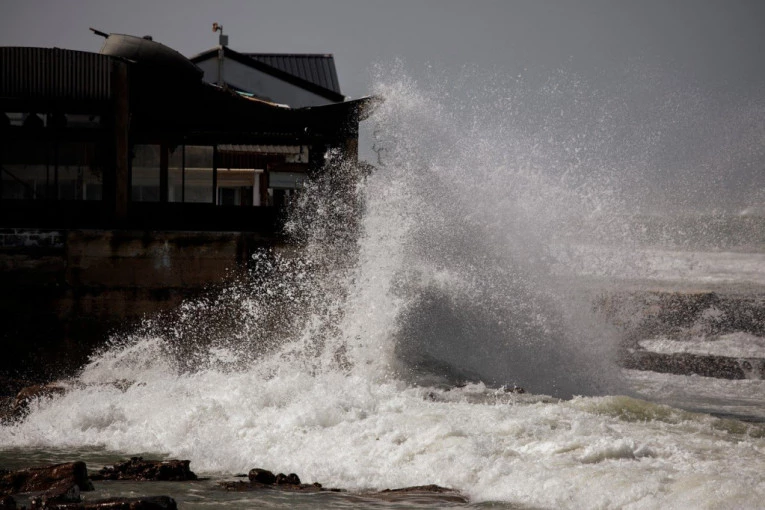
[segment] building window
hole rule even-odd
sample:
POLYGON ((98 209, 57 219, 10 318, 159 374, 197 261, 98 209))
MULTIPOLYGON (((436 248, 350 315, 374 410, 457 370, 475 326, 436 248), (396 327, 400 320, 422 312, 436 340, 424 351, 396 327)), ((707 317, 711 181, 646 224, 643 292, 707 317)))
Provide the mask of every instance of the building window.
POLYGON ((214 148, 211 146, 194 146, 186 145, 184 149, 184 173, 183 177, 184 187, 184 191, 183 198, 184 202, 213 203, 214 175, 214 148))
POLYGON ((168 202, 205 203, 213 203, 214 166, 214 147, 208 146, 182 145, 168 148, 168 202))
POLYGON ((2 198, 27 200, 55 198, 55 162, 48 143, 39 141, 23 140, 5 145, 2 164, 0 168, 2 183, 2 198))
POLYGON ((40 199, 81 200, 101 200, 103 184, 103 162, 99 156, 96 142, 73 142, 51 143, 27 140, 21 140, 9 145, 4 152, 2 168, 2 198, 30 200, 40 199))
POLYGON ((135 145, 133 151, 133 156, 131 164, 131 198, 134 201, 151 202, 156 202, 160 200, 160 163, 161 145, 135 145))
POLYGON ((218 196, 217 203, 219 205, 247 206, 260 205, 260 178, 262 174, 262 170, 242 168, 226 169, 218 168, 217 181, 218 196))
POLYGON ((98 160, 96 152, 96 144, 91 142, 67 142, 57 144, 57 184, 58 198, 64 200, 102 200, 103 168, 98 160))
POLYGON ((180 145, 175 147, 170 147, 168 152, 168 202, 183 202, 183 187, 184 183, 183 174, 184 145, 180 145))

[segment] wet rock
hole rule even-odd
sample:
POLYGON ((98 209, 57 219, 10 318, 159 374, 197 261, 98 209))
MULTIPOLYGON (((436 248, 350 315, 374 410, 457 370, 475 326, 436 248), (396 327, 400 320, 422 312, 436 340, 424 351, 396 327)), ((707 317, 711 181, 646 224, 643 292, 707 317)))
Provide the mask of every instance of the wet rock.
POLYGON ((276 483, 276 476, 270 471, 258 468, 255 468, 249 471, 248 477, 250 481, 267 485, 271 485, 276 483))
POLYGON ((458 491, 453 489, 431 484, 430 485, 414 486, 395 489, 387 489, 376 493, 368 494, 364 496, 391 502, 404 502, 415 505, 427 505, 449 503, 469 503, 468 498, 463 495, 458 491))
POLYGON ((22 388, 33 385, 34 381, 9 376, 4 374, 0 374, 0 397, 15 397, 22 388))
POLYGON ((238 481, 230 482, 220 482, 219 485, 226 490, 235 491, 249 491, 269 489, 276 489, 284 491, 293 491, 316 492, 324 491, 337 492, 345 492, 340 489, 325 488, 319 483, 307 484, 303 484, 297 474, 293 473, 286 475, 282 473, 275 475, 271 471, 259 468, 254 468, 248 474, 249 482, 238 481))
POLYGON ((593 308, 611 323, 624 331, 627 344, 646 338, 662 335, 677 339, 691 339, 701 335, 706 336, 719 335, 740 331, 747 332, 757 336, 765 336, 765 296, 762 290, 755 291, 751 294, 735 292, 686 291, 634 290, 603 295, 594 300, 593 308))
POLYGON ((89 491, 94 489, 88 477, 87 469, 84 462, 74 462, 33 468, 16 471, 6 471, 0 472, 0 495, 5 496, 20 493, 45 491, 44 497, 56 501, 79 501, 80 491, 89 491))
POLYGON ((453 493, 458 492, 453 489, 443 487, 433 484, 428 484, 430 485, 413 486, 395 489, 386 489, 380 492, 381 494, 392 493, 416 493, 420 492, 425 493, 453 493))
POLYGON ((40 508, 47 508, 54 504, 59 504, 77 502, 81 501, 80 494, 80 487, 76 484, 65 482, 57 483, 49 489, 40 497, 33 499, 33 501, 40 501, 40 508))
POLYGON ((325 488, 321 484, 316 482, 311 484, 264 484, 256 482, 232 481, 219 482, 219 486, 225 490, 239 492, 246 492, 262 490, 276 490, 288 492, 347 492, 343 489, 333 488, 325 488))
POLYGON ((502 386, 501 389, 506 393, 521 394, 525 394, 526 392, 525 388, 518 386, 514 384, 515 385, 509 386, 502 386))
POLYGON ((220 482, 219 486, 228 491, 246 492, 264 490, 275 490, 289 492, 327 492, 344 493, 347 498, 360 501, 379 500, 390 502, 402 502, 414 505, 439 505, 459 503, 463 504, 468 502, 467 498, 458 491, 436 485, 426 485, 384 490, 379 492, 363 493, 348 493, 345 489, 331 488, 324 488, 321 483, 305 484, 301 483, 300 478, 294 473, 287 475, 280 473, 275 475, 270 471, 256 467, 249 472, 249 482, 239 481, 220 482))
POLYGON ((39 398, 48 398, 64 394, 73 389, 80 389, 90 386, 104 386, 115 387, 123 392, 132 386, 133 382, 122 379, 113 382, 91 385, 61 380, 43 384, 29 384, 23 385, 23 379, 11 379, 0 376, 0 385, 5 384, 10 386, 0 390, 0 422, 11 423, 25 417, 28 411, 29 402, 39 398))
POLYGON ((106 466, 90 477, 94 480, 123 480, 146 481, 182 481, 197 480, 197 476, 189 468, 190 460, 169 460, 163 461, 145 460, 141 457, 132 457, 130 460, 110 466, 106 466))
POLYGON ((37 502, 33 501, 32 509, 72 510, 177 510, 176 500, 168 496, 153 496, 151 497, 121 498, 113 498, 88 501, 76 503, 63 503, 37 502), (34 506, 36 505, 45 505, 43 506, 34 506))
POLYGON ((29 403, 34 400, 40 398, 47 398, 63 394, 69 389, 66 385, 60 382, 53 382, 53 383, 33 385, 22 388, 16 395, 9 408, 8 418, 18 418, 22 417, 27 413, 29 403))
POLYGON ((752 360, 718 356, 708 356, 685 353, 666 354, 647 351, 635 351, 626 354, 622 360, 622 364, 625 368, 683 375, 695 375, 727 379, 765 378, 765 365, 759 360, 752 360))
POLYGON ((286 475, 282 473, 275 475, 270 471, 258 468, 254 468, 248 473, 249 482, 267 485, 301 485, 301 481, 297 474, 293 473, 286 475))
POLYGON ((284 475, 283 473, 279 473, 276 477, 276 485, 301 485, 301 482, 297 474, 291 473, 288 475, 284 475))
POLYGON ((622 331, 620 363, 625 368, 683 375, 695 375, 728 379, 765 378, 765 359, 738 359, 734 355, 726 356, 683 353, 658 353, 644 350, 641 345, 642 340, 659 337, 671 340, 688 342, 713 340, 722 335, 740 332, 760 337, 765 335, 765 293, 761 287, 750 290, 730 288, 716 291, 694 290, 679 291, 675 290, 636 289, 606 294, 597 298, 593 306, 606 320, 622 331))

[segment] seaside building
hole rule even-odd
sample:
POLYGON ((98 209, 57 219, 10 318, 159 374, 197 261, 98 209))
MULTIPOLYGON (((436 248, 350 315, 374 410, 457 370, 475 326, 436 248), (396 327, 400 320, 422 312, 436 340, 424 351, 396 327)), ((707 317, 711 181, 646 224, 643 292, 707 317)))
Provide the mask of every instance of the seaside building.
POLYGON ((285 104, 293 108, 317 106, 344 102, 346 98, 341 93, 333 56, 328 54, 283 54, 261 53, 240 53, 222 45, 199 54, 189 59, 203 71, 203 79, 208 82, 276 103, 285 104))
POLYGON ((94 345, 84 337, 103 340, 106 331, 129 319, 174 305, 208 285, 219 282, 226 272, 245 263, 255 247, 280 246, 279 219, 283 205, 314 175, 322 170, 328 150, 341 151, 348 158, 357 158, 358 125, 370 109, 370 100, 347 101, 340 92, 332 56, 242 54, 221 46, 190 59, 150 38, 94 32, 106 38, 99 54, 56 48, 0 47, 0 280, 0 320, 4 325, 1 337, 6 354, 0 370, 24 366, 46 355, 58 356, 63 367, 77 366, 94 345))

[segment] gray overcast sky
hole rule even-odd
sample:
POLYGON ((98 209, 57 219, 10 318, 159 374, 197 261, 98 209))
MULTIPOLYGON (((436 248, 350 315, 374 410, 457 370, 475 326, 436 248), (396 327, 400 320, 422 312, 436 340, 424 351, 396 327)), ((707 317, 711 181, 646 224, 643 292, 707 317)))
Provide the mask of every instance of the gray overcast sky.
POLYGON ((560 67, 578 73, 618 74, 628 62, 638 62, 660 68, 673 69, 710 87, 737 86, 755 90, 765 78, 765 1, 759 0, 440 0, 262 0, 258 1, 142 0, 0 0, 0 45, 51 46, 92 51, 100 49, 101 39, 88 32, 89 25, 107 32, 149 35, 189 56, 215 46, 217 39, 211 31, 212 21, 222 23, 234 50, 257 52, 334 52, 343 92, 357 98, 369 90, 369 63, 403 57, 409 67, 416 68, 425 63, 448 66, 468 64, 514 72, 520 69, 555 69, 560 67))

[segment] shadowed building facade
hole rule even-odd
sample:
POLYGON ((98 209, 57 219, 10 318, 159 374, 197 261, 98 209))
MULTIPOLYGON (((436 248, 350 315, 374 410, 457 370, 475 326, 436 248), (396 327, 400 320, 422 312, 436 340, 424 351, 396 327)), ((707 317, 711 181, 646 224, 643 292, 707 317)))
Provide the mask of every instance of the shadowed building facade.
MULTIPOLYGON (((340 151, 348 158, 356 159, 358 124, 369 108, 369 100, 345 101, 338 92, 321 105, 291 107, 262 97, 266 94, 210 84, 203 79, 205 71, 175 51, 150 39, 96 32, 107 37, 100 54, 54 48, 0 47, 0 262, 3 359, 1 370, 28 372, 38 360, 48 365, 55 359, 62 370, 75 368, 110 329, 148 313, 175 305, 209 285, 219 284, 227 272, 244 266, 254 248, 283 246, 279 231, 281 210, 307 179, 322 171, 328 151, 340 151)), ((302 84, 308 96, 321 86, 295 76, 284 82, 292 92, 302 84)))

